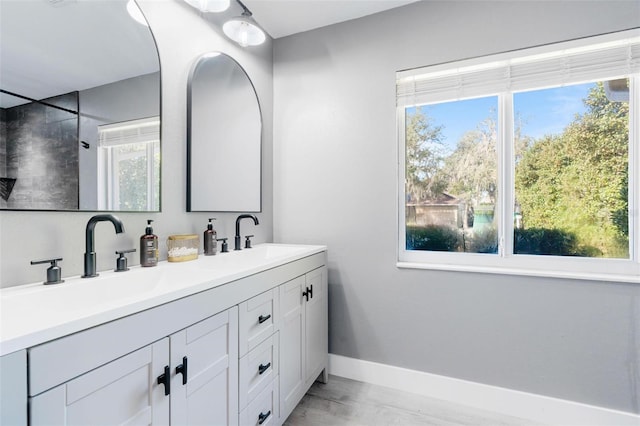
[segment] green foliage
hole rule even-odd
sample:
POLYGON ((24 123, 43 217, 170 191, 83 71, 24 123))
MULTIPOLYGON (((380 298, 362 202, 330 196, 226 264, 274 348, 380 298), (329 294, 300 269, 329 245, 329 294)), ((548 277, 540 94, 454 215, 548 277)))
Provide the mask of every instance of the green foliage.
MULTIPOLYGON (((543 229, 553 246, 549 250, 564 248, 565 253, 553 252, 557 254, 608 257, 628 257, 628 103, 612 102, 606 98, 603 86, 600 82, 590 92, 584 101, 587 111, 584 115, 577 116, 561 135, 544 137, 534 142, 524 154, 516 167, 515 185, 518 202, 522 209, 524 227, 533 232, 524 239, 536 239, 543 229)), ((539 250, 523 243, 530 250, 539 250)))
POLYGON ((406 246, 407 250, 451 251, 458 251, 461 244, 462 235, 460 231, 451 227, 435 225, 427 225, 426 227, 410 226, 406 226, 406 246))
POLYGON ((558 229, 532 228, 528 229, 515 229, 514 253, 519 254, 550 255, 563 256, 578 256, 597 257, 602 254, 597 248, 593 247, 580 245, 576 234, 558 229))
POLYGON ((416 108, 414 113, 407 113, 406 120, 405 148, 406 152, 406 193, 412 201, 417 202, 432 197, 437 197, 445 188, 445 183, 436 178, 443 161, 445 149, 442 140, 442 126, 433 126, 428 117, 422 112, 420 108, 416 108))
POLYGON ((478 205, 484 197, 495 203, 497 187, 497 165, 496 142, 497 138, 495 120, 490 118, 479 125, 477 129, 465 133, 458 142, 455 150, 446 160, 442 172, 447 183, 447 191, 466 201, 471 205, 478 205))
POLYGON ((425 226, 406 226, 406 244, 407 250, 419 250, 438 251, 484 253, 497 253, 498 249, 497 236, 497 230, 493 227, 489 227, 478 232, 471 232, 443 225, 429 225, 425 226))
POLYGON ((467 237, 465 241, 465 251, 473 253, 498 253, 498 245, 497 230, 494 226, 490 226, 478 231, 474 232, 467 237))
POLYGON ((119 147, 119 155, 122 159, 118 163, 119 174, 118 179, 119 201, 118 210, 127 211, 136 211, 159 210, 160 166, 160 157, 159 150, 156 150, 153 160, 153 165, 154 169, 152 175, 148 169, 147 146, 145 143, 123 145, 119 147), (148 188, 153 185, 152 205, 148 205, 148 188), (150 186, 148 180, 151 174, 156 181, 150 186))

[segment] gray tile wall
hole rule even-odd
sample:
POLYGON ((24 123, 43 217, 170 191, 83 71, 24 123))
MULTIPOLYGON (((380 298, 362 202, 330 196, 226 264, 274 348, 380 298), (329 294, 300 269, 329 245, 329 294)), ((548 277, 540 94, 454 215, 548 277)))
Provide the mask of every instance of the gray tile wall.
POLYGON ((0 107, 0 177, 6 177, 6 143, 3 142, 6 141, 6 110, 0 107))
MULTIPOLYGON (((6 176, 17 179, 9 200, 1 207, 15 209, 46 209, 65 210, 78 208, 79 175, 78 146, 78 115, 34 102, 5 110, 5 118, 3 122, 6 127, 3 137, 6 160, 6 176)), ((78 111, 78 95, 76 91, 68 94, 44 100, 48 103, 75 111, 78 111)))
MULTIPOLYGON (((0 178, 7 177, 6 172, 7 165, 6 144, 6 111, 4 108, 0 108, 0 178)), ((0 209, 8 208, 8 203, 4 199, 0 197, 0 209)))

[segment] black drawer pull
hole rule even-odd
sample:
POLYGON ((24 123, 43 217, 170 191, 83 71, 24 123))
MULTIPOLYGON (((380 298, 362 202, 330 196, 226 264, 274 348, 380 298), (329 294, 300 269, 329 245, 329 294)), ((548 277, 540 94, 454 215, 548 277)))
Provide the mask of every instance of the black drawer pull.
POLYGON ((157 384, 163 384, 165 392, 164 391, 165 396, 169 395, 170 393, 170 370, 169 366, 165 366, 164 369, 164 374, 161 375, 157 377, 157 384))
POLYGON ((265 315, 267 316, 260 315, 258 319, 259 324, 261 324, 265 322, 266 321, 271 318, 271 314, 265 315))
POLYGON ((265 364, 260 364, 258 368, 259 375, 262 375, 271 365, 270 361, 269 363, 265 364))
POLYGON ((182 384, 185 385, 187 384, 188 364, 188 360, 186 356, 185 357, 184 355, 182 364, 178 365, 175 370, 177 375, 178 374, 182 374, 182 384))
POLYGON ((271 413, 270 409, 266 414, 260 413, 258 417, 258 424, 263 424, 266 420, 271 414, 271 413))

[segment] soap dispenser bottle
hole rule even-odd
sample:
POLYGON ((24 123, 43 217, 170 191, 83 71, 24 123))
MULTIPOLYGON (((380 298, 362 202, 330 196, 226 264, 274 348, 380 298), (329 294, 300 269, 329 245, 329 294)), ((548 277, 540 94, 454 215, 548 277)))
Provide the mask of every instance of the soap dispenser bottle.
POLYGON ((217 220, 214 218, 209 218, 209 222, 207 228, 204 232, 204 238, 203 236, 204 246, 204 255, 210 256, 211 255, 215 255, 217 252, 217 234, 213 227, 212 220, 217 220))
POLYGON ((147 226, 145 230, 145 234, 140 237, 140 264, 144 267, 148 267, 157 266, 158 258, 158 237, 153 234, 153 229, 151 226, 152 220, 147 220, 147 226))

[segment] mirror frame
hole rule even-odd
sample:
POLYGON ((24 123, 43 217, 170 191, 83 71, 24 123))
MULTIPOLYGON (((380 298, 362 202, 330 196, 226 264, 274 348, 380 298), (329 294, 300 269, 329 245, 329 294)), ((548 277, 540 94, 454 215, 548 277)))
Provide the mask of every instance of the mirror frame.
POLYGON ((264 127, 262 107, 260 101, 255 85, 243 66, 231 56, 221 51, 211 51, 199 55, 194 62, 189 73, 187 87, 187 149, 186 212, 205 212, 238 213, 242 212, 257 213, 262 212, 263 202, 263 151, 264 127), (259 205, 257 210, 242 210, 233 208, 214 210, 194 210, 192 207, 192 184, 193 154, 193 137, 192 132, 193 110, 192 85, 194 76, 198 67, 201 63, 212 55, 225 57, 232 61, 238 69, 242 71, 253 91, 258 109, 260 130, 259 135, 259 205))

